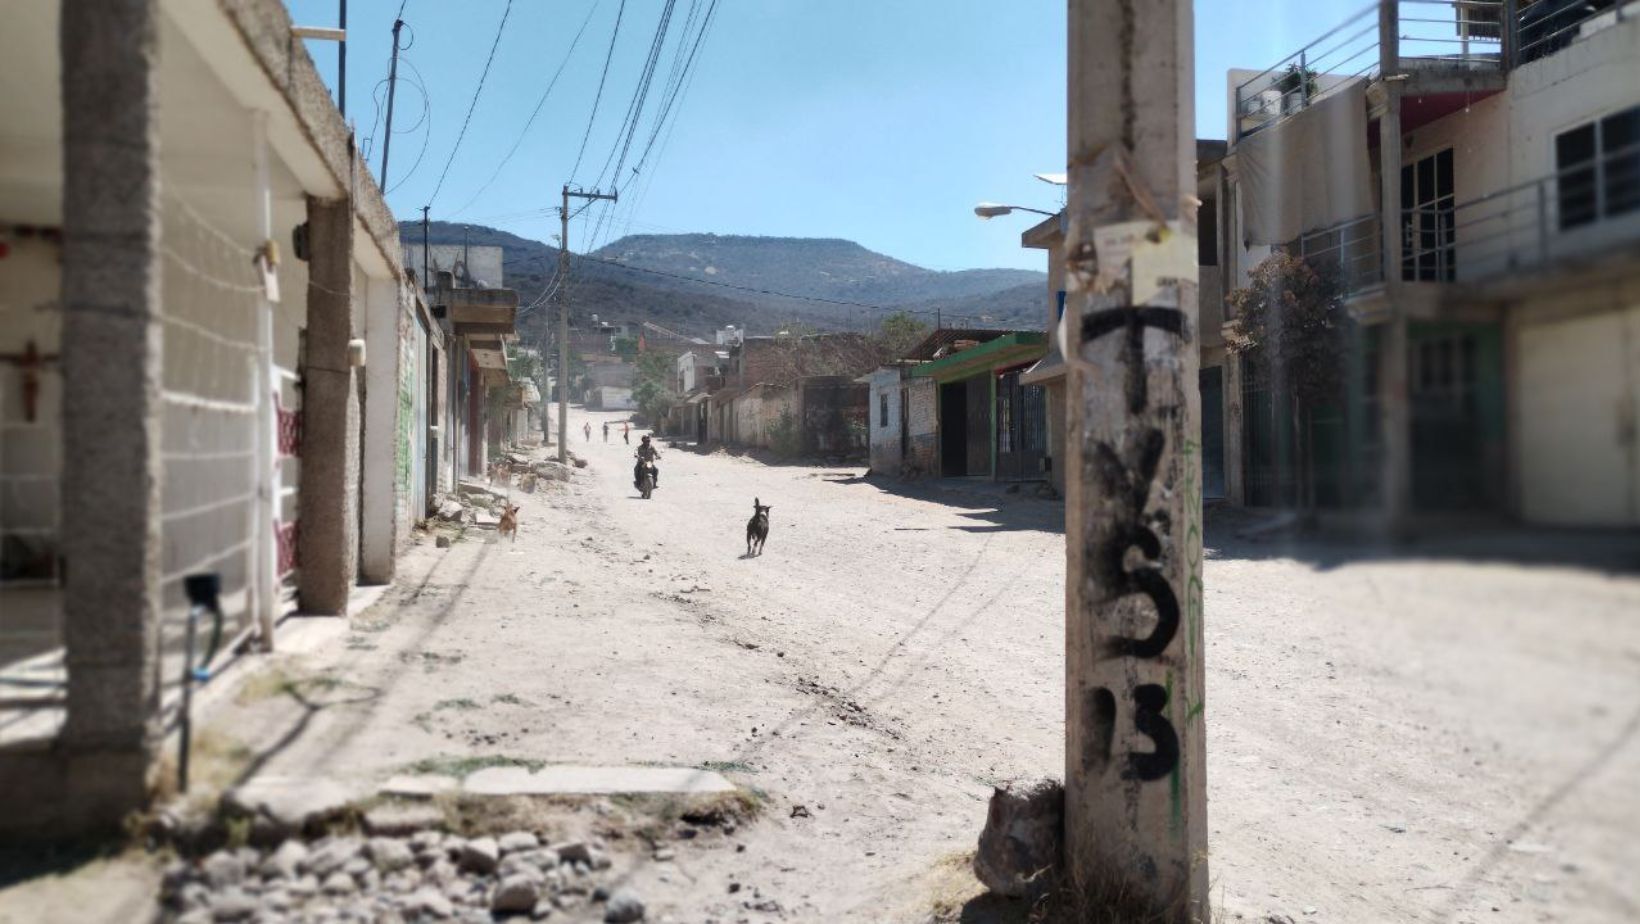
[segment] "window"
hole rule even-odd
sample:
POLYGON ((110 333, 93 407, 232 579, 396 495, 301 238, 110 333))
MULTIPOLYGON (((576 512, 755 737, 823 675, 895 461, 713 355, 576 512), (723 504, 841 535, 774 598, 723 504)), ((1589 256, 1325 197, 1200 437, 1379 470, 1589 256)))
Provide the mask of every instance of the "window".
POLYGON ((1555 147, 1557 177, 1558 228, 1567 230, 1619 215, 1640 210, 1640 105, 1562 133, 1557 137, 1555 147))
POLYGON ((879 426, 885 428, 889 426, 888 417, 888 394, 886 390, 879 393, 879 426))
POLYGON ((1449 148, 1401 168, 1402 229, 1402 279, 1414 281, 1452 281, 1455 277, 1455 232, 1453 211, 1455 203, 1453 150, 1449 148))

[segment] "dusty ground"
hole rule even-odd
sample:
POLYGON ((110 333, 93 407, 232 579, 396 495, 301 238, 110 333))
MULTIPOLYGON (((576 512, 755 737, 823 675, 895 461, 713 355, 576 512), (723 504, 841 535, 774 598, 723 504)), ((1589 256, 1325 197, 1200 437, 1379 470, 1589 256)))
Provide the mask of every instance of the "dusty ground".
MULTIPOLYGON (((897 494, 851 471, 770 466, 722 455, 667 452, 656 499, 638 500, 630 486, 630 448, 596 432, 605 415, 574 413, 594 422, 594 441, 574 445, 592 464, 567 488, 522 497, 522 528, 515 544, 479 532, 443 551, 425 543, 406 558, 399 583, 337 645, 283 659, 283 668, 324 690, 294 716, 283 697, 244 696, 216 724, 267 753, 260 772, 378 780, 425 759, 512 757, 550 762, 713 766, 766 798, 766 816, 727 838, 679 846, 675 861, 641 863, 631 878, 657 920, 919 921, 972 888, 951 857, 973 847, 992 780, 1061 772, 1063 540, 1056 503, 931 491, 897 494), (742 532, 755 495, 774 507, 767 555, 745 560, 742 532), (745 909, 752 891, 767 910, 745 909)), ((1640 585, 1633 548, 1632 537, 1456 540, 1395 553, 1345 546, 1234 541, 1232 523, 1210 520, 1207 590, 1209 774, 1213 895, 1221 919, 1311 921, 1631 921, 1640 917, 1640 585), (1513 562, 1530 548, 1565 561, 1513 562)))

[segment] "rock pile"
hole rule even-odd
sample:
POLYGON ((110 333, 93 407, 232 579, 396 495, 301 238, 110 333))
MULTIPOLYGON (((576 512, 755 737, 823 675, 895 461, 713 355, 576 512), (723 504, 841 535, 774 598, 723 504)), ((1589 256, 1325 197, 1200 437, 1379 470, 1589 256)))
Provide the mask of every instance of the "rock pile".
POLYGON ((1010 897, 1033 896, 1050 882, 1058 864, 1062 848, 1064 792, 1063 785, 1057 780, 1045 778, 1027 782, 1005 784, 994 789, 989 805, 986 825, 980 837, 973 864, 976 877, 995 893, 1010 897))
POLYGON ((540 920, 565 912, 579 920, 599 918, 597 903, 602 902, 602 921, 627 924, 645 919, 644 902, 625 888, 612 891, 599 881, 611 879, 612 860, 599 846, 580 841, 548 845, 533 832, 517 831, 498 837, 463 838, 431 829, 404 836, 328 836, 310 843, 294 838, 269 848, 223 849, 193 861, 177 860, 166 869, 162 887, 163 920, 187 924, 211 922, 335 921, 361 920, 386 922, 540 920))

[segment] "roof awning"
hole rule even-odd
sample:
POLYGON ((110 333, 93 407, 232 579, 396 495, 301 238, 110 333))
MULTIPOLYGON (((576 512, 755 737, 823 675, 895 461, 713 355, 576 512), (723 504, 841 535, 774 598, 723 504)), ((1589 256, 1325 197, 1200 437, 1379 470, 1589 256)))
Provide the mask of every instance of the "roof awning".
POLYGON ((448 316, 455 334, 472 336, 477 335, 501 336, 515 333, 516 315, 519 298, 516 290, 464 288, 444 290, 448 300, 448 316))
POLYGON ((1019 376, 1021 384, 1032 385, 1045 384, 1061 380, 1066 376, 1068 368, 1056 344, 1049 353, 1019 376))
POLYGON ((488 348, 475 345, 470 350, 476 366, 481 369, 494 369, 505 373, 507 368, 506 356, 500 348, 488 348))
POLYGON ((942 383, 959 380, 1032 361, 1043 356, 1046 351, 1047 335, 1042 331, 1011 332, 979 345, 912 368, 910 375, 914 377, 928 377, 942 383))

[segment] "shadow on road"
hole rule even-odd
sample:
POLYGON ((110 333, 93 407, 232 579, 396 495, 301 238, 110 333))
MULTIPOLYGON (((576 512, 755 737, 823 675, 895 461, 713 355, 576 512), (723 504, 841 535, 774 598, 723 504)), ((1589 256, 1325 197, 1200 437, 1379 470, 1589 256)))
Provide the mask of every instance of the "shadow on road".
MULTIPOLYGON (((1570 567, 1614 574, 1640 574, 1640 531, 1564 529, 1478 522, 1429 527, 1411 538, 1393 541, 1346 529, 1293 530, 1255 535, 1247 534, 1275 520, 1277 513, 1214 505, 1204 513, 1204 557, 1226 560, 1292 559, 1325 571, 1356 563, 1379 561, 1448 561, 1544 567, 1570 567)), ((1004 484, 953 479, 907 482, 877 477, 826 479, 829 483, 867 486, 883 493, 962 509, 961 516, 975 522, 950 528, 973 533, 989 533, 1028 530, 1064 533, 1064 500, 1035 498, 1028 484, 1012 494, 1004 484)))
POLYGON ((1640 574, 1640 531, 1547 528, 1501 523, 1471 523, 1428 528, 1410 538, 1394 540, 1340 530, 1296 530, 1251 537, 1246 532, 1272 520, 1272 513, 1235 508, 1213 508, 1206 513, 1204 551, 1207 558, 1223 560, 1252 560, 1291 559, 1324 571, 1357 563, 1399 561, 1447 561, 1541 567, 1569 567, 1620 575, 1640 574))

